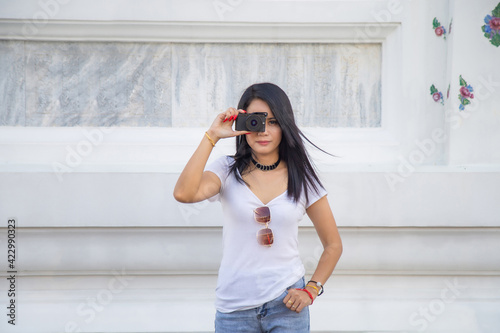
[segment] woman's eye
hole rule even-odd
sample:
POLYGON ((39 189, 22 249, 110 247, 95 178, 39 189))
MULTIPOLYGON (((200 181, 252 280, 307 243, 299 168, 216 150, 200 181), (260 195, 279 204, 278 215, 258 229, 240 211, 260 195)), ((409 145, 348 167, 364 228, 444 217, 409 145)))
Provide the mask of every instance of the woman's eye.
POLYGON ((278 121, 276 120, 270 120, 269 123, 269 125, 278 125, 278 121))

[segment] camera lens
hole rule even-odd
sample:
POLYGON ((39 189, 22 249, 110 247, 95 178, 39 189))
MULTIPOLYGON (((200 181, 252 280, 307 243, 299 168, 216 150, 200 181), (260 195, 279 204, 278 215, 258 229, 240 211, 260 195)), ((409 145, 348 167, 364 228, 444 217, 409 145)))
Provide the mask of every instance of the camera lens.
POLYGON ((250 115, 247 120, 246 123, 247 129, 251 131, 253 131, 257 129, 259 124, 259 120, 258 120, 257 116, 253 115, 250 115))
POLYGON ((248 114, 246 119, 245 120, 245 130, 247 130, 253 132, 261 132, 265 131, 265 123, 267 115, 266 113, 260 113, 258 112, 254 114, 248 114))

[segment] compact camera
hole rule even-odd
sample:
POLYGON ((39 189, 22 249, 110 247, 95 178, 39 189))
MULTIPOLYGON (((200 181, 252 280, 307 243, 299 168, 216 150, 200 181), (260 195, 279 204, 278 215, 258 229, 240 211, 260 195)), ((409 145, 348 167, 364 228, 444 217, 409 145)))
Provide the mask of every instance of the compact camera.
POLYGON ((235 130, 238 131, 261 132, 265 131, 267 112, 257 112, 253 113, 248 114, 244 113, 240 113, 236 119, 235 126, 235 130))

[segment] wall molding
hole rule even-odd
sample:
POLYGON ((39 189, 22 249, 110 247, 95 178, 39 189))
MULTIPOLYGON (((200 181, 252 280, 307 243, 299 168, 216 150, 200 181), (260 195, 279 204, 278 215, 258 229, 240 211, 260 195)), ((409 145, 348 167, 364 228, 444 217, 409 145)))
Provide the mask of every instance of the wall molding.
MULTIPOLYGON (((0 218, 17 217, 20 227, 97 227, 164 226, 179 227, 221 227, 221 206, 217 203, 202 202, 189 205, 178 203, 172 197, 173 189, 178 177, 177 172, 139 172, 135 173, 119 172, 70 172, 65 173, 47 172, 20 172, 14 173, 0 172, 0 218)), ((498 227, 500 211, 496 194, 500 185, 499 172, 452 172, 447 168, 441 172, 437 166, 435 172, 415 172, 396 185, 393 191, 387 182, 386 174, 381 172, 322 172, 321 177, 329 193, 328 198, 339 225, 364 228, 385 226, 460 227, 476 226, 481 227, 498 227), (480 198, 476 193, 484 193, 480 198)), ((313 225, 305 216, 303 225, 313 225)), ((376 234, 386 234, 385 230, 376 234)))
MULTIPOLYGON (((400 92, 401 82, 400 72, 402 55, 401 40, 401 22, 372 23, 368 22, 348 23, 333 23, 329 22, 309 23, 213 22, 169 22, 135 21, 50 20, 35 29, 30 28, 30 21, 17 19, 0 19, 0 38, 19 42, 26 41, 82 41, 137 42, 167 42, 204 43, 214 42, 261 43, 380 43, 382 47, 381 126, 375 130, 365 129, 352 132, 344 131, 340 135, 332 134, 331 128, 313 128, 310 132, 315 134, 311 139, 322 148, 342 157, 339 161, 352 165, 362 163, 391 165, 397 164, 401 149, 414 146, 406 131, 401 129, 401 111, 404 100, 400 92), (360 133, 363 137, 360 143, 360 133)), ((11 151, 27 151, 23 156, 39 156, 29 154, 30 146, 11 141, 12 145, 0 147, 11 151)), ((41 165, 45 162, 33 160, 28 163, 30 171, 39 170, 35 165, 41 165)), ((8 132, 22 132, 22 129, 14 128, 8 132)), ((175 135, 167 135, 168 140, 175 140, 175 135)), ((65 147, 53 153, 65 153, 65 147)), ((23 164, 11 160, 10 165, 23 164)), ((34 128, 27 128, 31 137, 34 128)), ((440 153, 430 159, 440 159, 440 153)), ((326 161, 325 165, 330 165, 332 161, 326 161)), ((426 137, 423 132, 417 136, 426 137)), ((127 156, 131 152, 123 151, 127 156)))
POLYGON ((383 23, 296 23, 224 22, 181 22, 125 21, 63 20, 52 20, 42 23, 36 23, 28 20, 8 19, 0 19, 0 39, 17 40, 58 41, 88 41, 143 42, 168 42, 205 43, 210 42, 225 43, 249 43, 254 42, 267 43, 382 43, 389 34, 399 27, 400 23, 387 22, 383 23))
MULTIPOLYGON (((129 227, 17 228, 19 247, 24 250, 19 257, 20 277, 48 277, 103 276, 121 274, 146 277, 216 275, 222 255, 222 227, 188 227, 129 227), (154 254, 155 260, 144 260, 154 254)), ((500 245, 499 241, 500 227, 489 228, 477 227, 464 228, 402 227, 339 227, 345 251, 333 275, 371 276, 375 275, 400 276, 500 276, 500 245)), ((322 247, 314 227, 303 226, 299 228, 299 246, 302 259, 308 275, 313 273, 322 251, 322 247)), ((6 231, 4 227, 0 232, 1 237, 6 238, 6 231)))

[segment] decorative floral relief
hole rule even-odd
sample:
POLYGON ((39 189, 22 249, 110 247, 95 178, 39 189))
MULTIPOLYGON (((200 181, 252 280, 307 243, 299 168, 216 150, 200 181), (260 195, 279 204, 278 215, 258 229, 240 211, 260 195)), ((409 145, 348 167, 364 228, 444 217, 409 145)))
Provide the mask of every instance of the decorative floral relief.
POLYGON ((485 25, 482 26, 482 31, 484 32, 484 36, 489 39, 490 43, 496 47, 500 46, 500 3, 493 9, 491 16, 490 14, 486 15, 484 19, 485 25))
POLYGON ((461 103, 459 107, 459 108, 462 112, 464 110, 466 105, 470 104, 471 102, 470 100, 474 98, 473 89, 473 87, 466 82, 462 77, 460 74, 460 87, 461 85, 460 92, 458 96, 458 97, 461 103))
MULTIPOLYGON (((446 36, 447 32, 444 26, 438 21, 436 17, 433 20, 433 26, 436 36, 440 37, 442 36, 446 41, 446 36)), ((450 22, 450 26, 451 28, 451 24, 450 22)))
POLYGON ((431 94, 434 101, 437 102, 441 102, 442 105, 444 105, 444 101, 442 92, 438 91, 434 84, 430 87, 430 94, 431 94))

